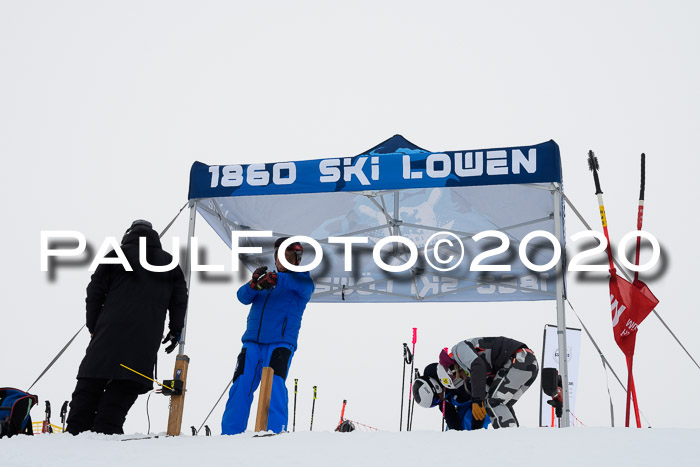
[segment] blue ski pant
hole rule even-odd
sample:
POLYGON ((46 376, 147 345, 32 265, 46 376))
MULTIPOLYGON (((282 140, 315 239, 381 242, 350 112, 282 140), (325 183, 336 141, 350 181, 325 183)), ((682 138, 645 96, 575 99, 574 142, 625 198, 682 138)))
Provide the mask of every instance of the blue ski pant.
MULTIPOLYGON (((472 431, 472 414, 471 401, 456 406, 458 413, 459 419, 461 422, 461 430, 468 431, 472 431)), ((485 429, 490 425, 491 421, 490 417, 486 414, 482 427, 485 429)), ((447 426, 446 429, 448 431, 451 429, 447 426)))
POLYGON ((269 366, 274 370, 267 429, 276 433, 287 430, 288 424, 288 395, 285 382, 290 364, 296 347, 288 343, 266 344, 260 344, 253 342, 245 342, 238 358, 231 388, 222 419, 222 435, 231 435, 243 433, 248 425, 249 416, 254 393, 260 384, 263 368, 269 366))

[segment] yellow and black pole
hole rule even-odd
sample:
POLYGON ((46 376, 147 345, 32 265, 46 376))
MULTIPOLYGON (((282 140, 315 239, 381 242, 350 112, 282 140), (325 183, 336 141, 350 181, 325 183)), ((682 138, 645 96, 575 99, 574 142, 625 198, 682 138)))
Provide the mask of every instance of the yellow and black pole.
POLYGON ((603 194, 600 183, 598 174, 599 166, 598 161, 592 150, 589 150, 588 157, 588 165, 593 174, 599 208, 602 226, 604 235, 607 241, 606 251, 608 256, 611 276, 615 274, 615 270, 613 262, 613 258, 611 250, 607 223, 603 199, 603 194))
POLYGON ((313 425, 313 419, 315 407, 315 402, 317 398, 317 386, 313 386, 313 398, 311 415, 310 430, 311 431, 312 431, 313 425))
POLYGON ((295 431, 296 411, 297 402, 298 384, 298 379, 294 379, 294 398, 293 419, 293 432, 295 431))

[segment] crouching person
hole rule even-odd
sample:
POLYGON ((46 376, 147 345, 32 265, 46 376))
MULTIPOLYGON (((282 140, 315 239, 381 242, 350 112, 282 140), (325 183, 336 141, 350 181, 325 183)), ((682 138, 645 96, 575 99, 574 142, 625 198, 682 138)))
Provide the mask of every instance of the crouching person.
POLYGON ((494 428, 516 427, 520 425, 512 407, 532 384, 538 375, 539 368, 535 355, 524 343, 505 337, 479 337, 460 342, 452 348, 450 354, 443 350, 440 355, 438 370, 454 383, 461 384, 469 378, 471 387, 472 405, 472 416, 474 421, 483 421, 488 413, 494 428))
POLYGON ((472 417, 471 396, 468 379, 457 387, 450 383, 445 388, 441 383, 438 374, 438 363, 432 363, 425 367, 423 375, 415 379, 412 391, 414 399, 419 406, 426 408, 439 407, 445 420, 448 430, 467 431, 480 428, 486 428, 490 423, 490 419, 487 415, 484 420, 473 422, 472 417))

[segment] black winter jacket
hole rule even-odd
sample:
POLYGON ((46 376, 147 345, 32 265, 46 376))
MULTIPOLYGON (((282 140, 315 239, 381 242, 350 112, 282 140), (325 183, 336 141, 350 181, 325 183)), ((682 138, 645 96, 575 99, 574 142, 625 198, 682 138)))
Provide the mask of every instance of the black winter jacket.
POLYGON ((451 351, 457 363, 470 377, 472 401, 483 401, 486 396, 487 388, 491 383, 497 371, 504 366, 509 359, 516 351, 527 347, 524 343, 505 337, 481 337, 470 339, 460 342, 453 347, 451 351))
MULTIPOLYGON (((144 393, 152 388, 152 383, 119 365, 123 364, 152 378, 164 328, 166 312, 170 311, 169 329, 179 333, 183 327, 188 298, 183 272, 179 266, 167 272, 151 272, 142 267, 139 260, 139 237, 146 237, 146 257, 149 265, 162 266, 171 264, 172 256, 163 250, 157 234, 154 230, 142 227, 127 234, 123 240, 121 248, 133 271, 128 271, 120 264, 100 264, 95 271, 87 288, 86 307, 86 325, 92 337, 78 372, 77 378, 95 378, 132 380, 144 383, 144 393)), ((117 257, 116 252, 112 251, 106 257, 117 257)))

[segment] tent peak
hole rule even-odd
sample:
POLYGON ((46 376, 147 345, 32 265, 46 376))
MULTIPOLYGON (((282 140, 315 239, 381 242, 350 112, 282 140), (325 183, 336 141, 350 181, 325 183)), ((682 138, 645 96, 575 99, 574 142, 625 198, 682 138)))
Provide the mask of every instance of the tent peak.
POLYGON ((370 149, 358 155, 359 156, 402 153, 430 152, 416 145, 409 141, 400 134, 397 134, 382 142, 370 149))

